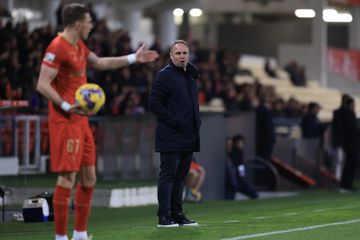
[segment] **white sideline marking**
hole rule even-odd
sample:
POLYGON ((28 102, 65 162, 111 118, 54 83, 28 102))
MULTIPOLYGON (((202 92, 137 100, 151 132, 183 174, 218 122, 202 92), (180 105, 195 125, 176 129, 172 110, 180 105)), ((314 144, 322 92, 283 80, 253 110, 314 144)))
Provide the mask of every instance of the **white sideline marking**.
POLYGON ((316 225, 306 227, 290 229, 286 230, 282 230, 270 232, 260 233, 248 235, 241 236, 230 238, 226 238, 221 240, 233 240, 248 239, 258 237, 273 235, 276 235, 301 231, 311 230, 321 228, 339 225, 344 225, 348 224, 359 223, 360 221, 360 219, 354 219, 352 220, 347 220, 349 221, 330 223, 326 224, 316 225))
POLYGON ((259 220, 272 218, 272 216, 261 216, 257 217, 254 217, 254 219, 259 220))
POLYGON ((297 212, 296 212, 293 212, 289 213, 283 214, 283 216, 292 216, 302 214, 297 212))
POLYGON ((356 208, 360 206, 350 205, 349 206, 345 206, 332 208, 320 209, 314 209, 313 212, 323 212, 331 210, 340 210, 347 209, 356 208))
POLYGON ((229 221, 224 221, 224 223, 238 223, 241 221, 235 220, 227 220, 229 221))

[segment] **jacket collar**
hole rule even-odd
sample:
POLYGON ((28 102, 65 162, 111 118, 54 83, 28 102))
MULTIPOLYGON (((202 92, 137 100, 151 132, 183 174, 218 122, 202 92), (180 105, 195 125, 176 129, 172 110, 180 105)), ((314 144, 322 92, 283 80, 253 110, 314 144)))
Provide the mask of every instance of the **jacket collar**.
POLYGON ((170 66, 176 69, 179 73, 189 75, 187 76, 191 76, 191 78, 196 79, 200 76, 200 74, 197 68, 191 63, 190 62, 187 64, 186 71, 185 71, 180 67, 175 66, 171 60, 170 61, 170 66))

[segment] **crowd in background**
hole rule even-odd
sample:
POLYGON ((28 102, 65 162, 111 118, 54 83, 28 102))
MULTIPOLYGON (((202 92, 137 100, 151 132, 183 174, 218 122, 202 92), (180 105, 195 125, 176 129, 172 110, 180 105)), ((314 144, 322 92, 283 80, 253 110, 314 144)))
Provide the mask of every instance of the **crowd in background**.
MULTIPOLYGON (((286 101, 276 95, 275 89, 269 86, 263 86, 255 77, 253 83, 235 84, 234 77, 238 74, 252 74, 248 71, 242 71, 238 67, 239 52, 222 49, 202 49, 198 41, 190 41, 191 47, 191 60, 199 69, 201 74, 198 80, 200 105, 208 104, 214 99, 221 99, 226 110, 232 111, 237 110, 247 111, 254 110, 259 104, 260 96, 266 96, 271 103, 274 117, 283 117, 296 118, 301 116, 305 110, 305 106, 293 98, 286 101)), ((41 27, 30 32, 26 21, 13 26, 11 20, 4 24, 0 20, 0 99, 15 100, 28 100, 34 113, 41 113, 47 110, 47 102, 35 90, 36 82, 45 48, 55 35, 50 26, 41 27)), ((92 69, 88 70, 88 81, 99 84, 106 92, 106 105, 99 114, 112 116, 141 114, 147 112, 149 89, 155 73, 166 64, 168 52, 161 49, 156 39, 153 45, 148 47, 161 52, 161 58, 154 63, 146 65, 135 65, 118 70, 98 72, 92 69)), ((111 31, 107 28, 105 20, 98 20, 87 43, 90 49, 100 56, 113 56, 129 54, 135 51, 131 46, 131 39, 128 33, 124 30, 111 31)))

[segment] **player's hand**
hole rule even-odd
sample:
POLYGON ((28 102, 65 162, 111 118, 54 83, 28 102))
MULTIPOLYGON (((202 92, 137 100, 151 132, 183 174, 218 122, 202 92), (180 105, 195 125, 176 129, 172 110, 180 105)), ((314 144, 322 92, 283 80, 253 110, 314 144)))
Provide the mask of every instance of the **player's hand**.
POLYGON ((137 50, 135 54, 136 54, 136 62, 139 63, 143 63, 152 62, 156 60, 159 56, 160 55, 156 52, 158 51, 148 50, 145 49, 145 44, 143 43, 137 50))
POLYGON ((94 115, 93 113, 89 112, 85 112, 78 103, 74 103, 76 104, 71 105, 70 112, 85 116, 90 116, 94 115))

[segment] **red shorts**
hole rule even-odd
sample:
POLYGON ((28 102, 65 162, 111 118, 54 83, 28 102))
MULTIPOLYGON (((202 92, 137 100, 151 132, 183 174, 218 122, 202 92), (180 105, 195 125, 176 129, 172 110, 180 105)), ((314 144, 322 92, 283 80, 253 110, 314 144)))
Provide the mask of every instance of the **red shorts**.
POLYGON ((70 172, 79 171, 81 166, 95 166, 95 145, 93 135, 87 121, 86 124, 81 123, 65 122, 56 123, 52 122, 49 122, 50 146, 51 167, 51 171, 56 172, 70 172))
POLYGON ((194 161, 192 161, 191 164, 190 169, 196 171, 200 171, 201 165, 197 163, 194 161))

